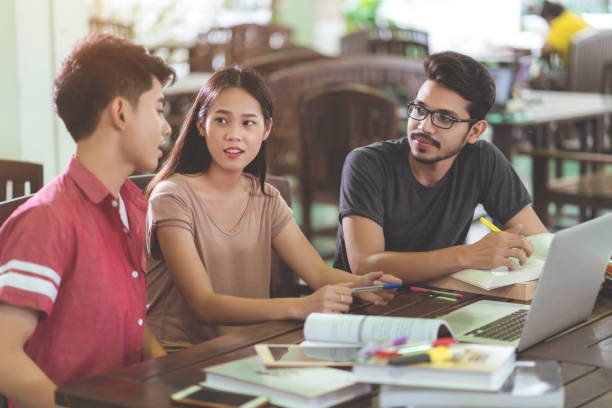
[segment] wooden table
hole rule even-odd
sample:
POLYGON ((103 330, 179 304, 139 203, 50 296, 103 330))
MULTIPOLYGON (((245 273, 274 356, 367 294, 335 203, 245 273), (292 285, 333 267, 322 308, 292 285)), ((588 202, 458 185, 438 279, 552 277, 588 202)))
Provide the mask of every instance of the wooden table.
MULTIPOLYGON (((202 368, 254 354, 253 344, 264 342, 273 343, 297 343, 303 340, 302 322, 292 321, 280 321, 256 325, 203 343, 171 355, 134 365, 117 371, 69 384, 59 388, 55 397, 59 404, 74 407, 153 407, 158 408, 171 407, 169 396, 172 392, 205 379, 202 368)), ((519 359, 546 359, 560 361, 565 387, 566 407, 609 408, 612 404, 612 293, 601 292, 590 319, 574 328, 532 347, 519 355, 519 359)), ((425 295, 401 291, 389 305, 382 307, 363 305, 355 307, 353 313, 413 317, 437 317, 465 304, 488 297, 466 293, 465 299, 455 302, 432 298, 425 295)), ((375 393, 351 402, 350 407, 372 407, 376 398, 375 393)))
POLYGON ((596 152, 600 151, 605 133, 605 117, 612 113, 612 95, 605 95, 594 93, 564 92, 550 91, 523 90, 519 102, 522 106, 517 111, 510 113, 491 113, 487 115, 487 120, 493 131, 493 142, 510 160, 516 141, 524 129, 533 129, 540 140, 535 144, 544 145, 551 143, 549 130, 551 125, 557 124, 564 125, 576 125, 582 139, 586 139, 587 135, 592 135, 592 145, 587 149, 596 152))

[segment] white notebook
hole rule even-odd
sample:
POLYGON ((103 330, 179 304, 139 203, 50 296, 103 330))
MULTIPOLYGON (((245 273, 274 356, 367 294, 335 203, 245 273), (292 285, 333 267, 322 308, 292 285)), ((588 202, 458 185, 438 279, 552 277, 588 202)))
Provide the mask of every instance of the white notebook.
POLYGON ((451 275, 451 277, 484 289, 489 290, 505 286, 534 280, 539 278, 551 241, 555 234, 547 233, 543 233, 526 237, 535 246, 535 251, 525 264, 513 271, 510 271, 505 267, 488 270, 468 269, 459 271, 451 275))

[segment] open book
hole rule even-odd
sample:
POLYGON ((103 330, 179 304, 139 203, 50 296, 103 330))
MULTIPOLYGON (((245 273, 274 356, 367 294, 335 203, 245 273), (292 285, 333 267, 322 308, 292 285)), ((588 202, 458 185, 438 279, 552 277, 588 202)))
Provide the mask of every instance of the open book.
POLYGON ((322 343, 365 344, 375 342, 390 341, 402 337, 408 337, 409 341, 433 341, 440 337, 454 336, 450 328, 444 320, 436 319, 378 316, 342 314, 311 313, 307 318, 304 325, 304 336, 306 340, 302 345, 322 345, 322 343))
POLYGON ((523 282, 534 280, 539 278, 549 247, 555 234, 549 233, 543 233, 526 237, 535 246, 535 251, 525 264, 513 271, 510 271, 505 267, 488 270, 468 269, 462 270, 451 275, 451 277, 481 288, 488 290, 523 282))

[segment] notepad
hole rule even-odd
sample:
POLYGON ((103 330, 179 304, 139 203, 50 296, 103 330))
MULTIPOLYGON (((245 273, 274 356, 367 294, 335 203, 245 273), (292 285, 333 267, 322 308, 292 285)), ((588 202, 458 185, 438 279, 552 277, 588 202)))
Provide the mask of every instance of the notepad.
POLYGON ((526 237, 535 247, 535 251, 525 264, 513 271, 509 271, 506 267, 488 270, 470 269, 462 270, 451 275, 454 278, 486 290, 490 290, 518 283, 528 282, 539 278, 551 242, 555 234, 547 233, 543 233, 526 237))

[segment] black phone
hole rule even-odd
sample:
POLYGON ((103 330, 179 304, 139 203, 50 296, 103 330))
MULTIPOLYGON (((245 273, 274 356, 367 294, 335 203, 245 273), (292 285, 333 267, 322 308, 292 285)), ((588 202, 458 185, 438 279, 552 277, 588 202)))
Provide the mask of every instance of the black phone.
POLYGON ((176 403, 216 408, 255 408, 265 406, 268 402, 268 398, 261 396, 254 396, 224 391, 208 387, 203 383, 191 386, 186 388, 171 395, 171 400, 176 403))

